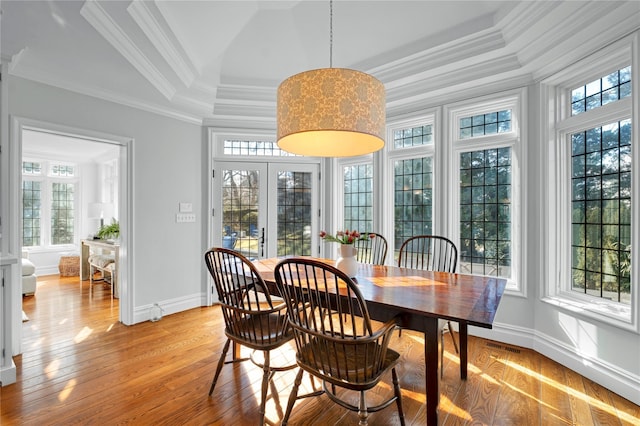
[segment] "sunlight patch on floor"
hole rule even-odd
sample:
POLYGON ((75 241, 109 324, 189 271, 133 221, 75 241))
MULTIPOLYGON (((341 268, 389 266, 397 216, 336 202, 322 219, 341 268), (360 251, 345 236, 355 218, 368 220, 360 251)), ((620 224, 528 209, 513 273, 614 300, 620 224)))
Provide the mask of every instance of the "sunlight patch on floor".
POLYGON ((463 409, 458 406, 451 400, 445 395, 440 395, 439 409, 441 412, 445 412, 455 416, 462 420, 471 422, 473 419, 469 412, 463 409))
POLYGON ((65 386, 65 388, 59 393, 58 398, 59 402, 64 402, 69 396, 74 389, 77 383, 75 379, 71 379, 65 386))
POLYGON ((39 338, 31 344, 30 348, 33 349, 42 347, 43 344, 45 340, 43 339, 45 338, 39 338))
POLYGON ((50 379, 54 378, 59 368, 60 363, 60 359, 55 359, 47 365, 47 366, 44 370, 45 373, 49 379, 50 379))
POLYGON ((551 386, 559 390, 584 401, 588 404, 608 413, 608 414, 635 425, 640 419, 626 413, 618 411, 616 408, 598 399, 592 397, 582 392, 564 384, 560 383, 541 374, 533 371, 528 368, 507 360, 498 360, 507 366, 530 376, 544 384, 551 386))
POLYGON ((92 329, 85 326, 75 337, 74 340, 75 343, 79 343, 83 341, 92 334, 93 330, 92 329))

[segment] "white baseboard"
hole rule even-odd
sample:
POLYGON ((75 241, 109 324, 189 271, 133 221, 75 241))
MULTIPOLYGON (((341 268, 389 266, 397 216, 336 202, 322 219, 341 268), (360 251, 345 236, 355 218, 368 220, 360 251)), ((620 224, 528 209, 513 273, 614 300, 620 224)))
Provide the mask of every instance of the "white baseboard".
POLYGON ((136 307, 134 313, 134 324, 150 320, 151 310, 156 302, 161 307, 163 316, 169 315, 180 312, 204 306, 202 294, 198 293, 191 295, 163 301, 154 301, 153 303, 136 307))
POLYGON ((469 327, 469 334, 480 337, 531 349, 557 362, 640 406, 640 377, 597 358, 586 358, 564 343, 543 333, 532 330, 501 323, 494 323, 492 330, 474 327, 469 327))
POLYGON ((41 267, 36 267, 36 276, 55 275, 59 274, 60 273, 59 266, 57 265, 51 265, 53 266, 41 267))
POLYGON ((4 386, 12 384, 16 382, 16 365, 11 358, 11 365, 5 366, 0 369, 0 385, 4 386))

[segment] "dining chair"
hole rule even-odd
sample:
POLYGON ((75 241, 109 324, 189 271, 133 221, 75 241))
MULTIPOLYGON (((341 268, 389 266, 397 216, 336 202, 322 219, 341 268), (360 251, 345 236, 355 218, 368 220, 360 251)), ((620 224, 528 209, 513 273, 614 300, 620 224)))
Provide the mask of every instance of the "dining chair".
MULTIPOLYGON (((399 252, 398 265, 400 267, 426 270, 455 273, 457 264, 457 248, 453 242, 445 237, 433 235, 420 235, 409 238, 403 242, 399 252)), ((451 322, 440 320, 440 332, 441 336, 440 343, 440 367, 441 378, 443 374, 444 342, 444 334, 448 332, 451 336, 455 351, 458 355, 459 351, 459 347, 453 335, 451 322)))
POLYGON ((388 346, 396 325, 396 319, 391 320, 374 331, 366 304, 358 287, 347 275, 336 268, 317 260, 308 258, 288 258, 278 263, 274 271, 277 287, 287 306, 289 324, 293 331, 297 350, 296 361, 301 368, 296 377, 288 402, 287 408, 281 424, 286 425, 296 400, 312 396, 318 396, 324 393, 334 402, 347 409, 358 412, 361 425, 366 425, 369 413, 381 410, 396 402, 401 425, 405 425, 401 392, 395 367, 399 359, 399 354, 388 346), (375 387, 389 370, 391 370, 394 393, 392 397, 374 407, 367 406, 364 392, 375 387), (305 371, 312 376, 322 380, 322 390, 299 396, 298 391, 305 371), (336 387, 347 389, 359 392, 359 402, 356 406, 336 395, 336 387))
POLYGON ((356 258, 358 262, 376 265, 384 265, 386 259, 388 243, 386 239, 381 234, 375 233, 369 233, 370 237, 365 240, 356 240, 355 245, 357 252, 356 258))
POLYGON ((282 366, 272 366, 270 362, 270 351, 279 347, 293 339, 293 334, 288 325, 286 313, 286 305, 279 300, 277 304, 271 297, 264 281, 252 263, 240 253, 230 249, 214 247, 205 252, 205 262, 214 282, 224 319, 227 339, 220 357, 208 395, 212 395, 221 371, 224 364, 240 362, 250 360, 263 370, 260 405, 261 424, 264 424, 265 406, 268 386, 275 372, 289 370, 296 367, 295 363, 282 366), (253 349, 249 358, 234 358, 229 361, 225 361, 231 342, 253 349), (262 362, 254 357, 256 351, 261 351, 264 355, 262 362))

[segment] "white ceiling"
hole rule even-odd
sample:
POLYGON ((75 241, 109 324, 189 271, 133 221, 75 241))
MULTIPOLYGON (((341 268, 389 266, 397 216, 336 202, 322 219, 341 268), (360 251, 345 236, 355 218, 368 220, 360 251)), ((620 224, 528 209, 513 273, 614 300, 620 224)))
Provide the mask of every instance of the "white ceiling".
MULTIPOLYGON (((219 1, 136 0, 132 1, 26 1, 2 0, 1 45, 2 62, 9 62, 10 74, 190 121, 230 127, 247 120, 271 128, 275 126, 275 92, 280 81, 295 73, 329 66, 329 1, 219 1)), ((640 2, 578 1, 362 1, 335 0, 333 7, 333 66, 358 69, 376 75, 387 87, 388 114, 412 107, 412 103, 444 96, 452 88, 462 89, 503 80, 529 81, 580 57, 580 48, 588 38, 593 44, 617 31, 622 34, 640 23, 640 2)))

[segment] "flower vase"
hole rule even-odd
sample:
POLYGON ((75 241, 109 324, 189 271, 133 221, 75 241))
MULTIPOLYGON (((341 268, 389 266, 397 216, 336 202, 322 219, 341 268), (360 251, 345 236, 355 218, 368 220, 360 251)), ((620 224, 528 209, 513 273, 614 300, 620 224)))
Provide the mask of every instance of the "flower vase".
POLYGON ((338 252, 338 258, 335 265, 337 269, 343 272, 352 279, 357 275, 358 269, 358 263, 356 258, 357 250, 353 245, 349 244, 340 244, 338 252))

